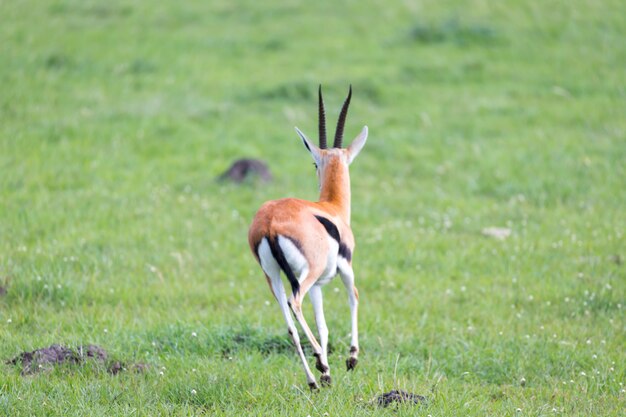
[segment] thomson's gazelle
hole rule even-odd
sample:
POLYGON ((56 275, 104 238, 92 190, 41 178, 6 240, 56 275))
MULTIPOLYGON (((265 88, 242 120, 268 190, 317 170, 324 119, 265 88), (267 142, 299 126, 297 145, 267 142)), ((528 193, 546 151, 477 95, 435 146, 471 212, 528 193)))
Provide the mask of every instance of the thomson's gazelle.
POLYGON ((350 225, 350 181, 348 167, 362 149, 367 139, 368 130, 366 125, 348 148, 342 148, 342 139, 345 121, 352 92, 351 88, 341 110, 332 148, 327 148, 324 105, 320 85, 319 94, 319 147, 315 146, 300 130, 295 129, 314 160, 320 185, 320 197, 318 203, 292 198, 269 201, 263 204, 257 213, 249 230, 249 245, 264 272, 270 287, 281 308, 289 333, 300 357, 310 388, 318 388, 316 380, 310 369, 302 349, 298 333, 290 314, 291 310, 311 343, 316 359, 316 367, 321 373, 321 384, 330 384, 331 380, 327 357, 328 329, 325 322, 321 287, 339 273, 348 293, 351 316, 351 339, 350 355, 346 362, 349 371, 356 366, 359 349, 357 321, 358 293, 354 283, 352 259, 355 244, 350 225), (321 344, 316 339, 306 322, 302 312, 302 300, 308 292, 312 304, 321 344), (291 295, 287 298, 280 275, 281 269, 291 285, 291 295))

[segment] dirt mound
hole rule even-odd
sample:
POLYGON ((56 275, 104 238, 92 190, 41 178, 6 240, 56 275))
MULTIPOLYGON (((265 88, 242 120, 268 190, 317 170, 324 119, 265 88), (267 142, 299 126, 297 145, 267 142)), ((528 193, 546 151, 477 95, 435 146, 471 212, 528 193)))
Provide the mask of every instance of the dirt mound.
POLYGON ((415 394, 400 390, 393 390, 377 397, 377 401, 378 405, 383 407, 387 407, 395 403, 408 403, 418 405, 425 401, 425 397, 420 395, 415 394))
MULTIPOLYGON (((102 347, 95 345, 91 345, 79 346, 76 350, 58 344, 54 344, 48 347, 34 350, 30 352, 25 351, 5 363, 15 365, 21 364, 22 368, 22 375, 28 375, 43 371, 51 370, 55 366, 63 364, 81 364, 88 360, 93 360, 102 364, 106 364, 108 357, 107 351, 102 347)), ((116 374, 123 370, 130 369, 140 372, 147 370, 148 365, 140 363, 134 364, 127 366, 118 361, 114 361, 107 366, 108 373, 116 374)))
POLYGON ((149 369, 149 365, 144 363, 136 363, 128 365, 123 363, 119 361, 113 361, 107 368, 107 370, 110 374, 115 375, 121 372, 130 370, 136 373, 143 373, 149 369))
POLYGON ((85 346, 81 346, 78 348, 78 352, 81 357, 93 358, 102 362, 106 361, 108 355, 105 349, 99 346, 95 345, 89 345, 85 346))
POLYGON ((254 176, 258 177, 265 182, 269 182, 272 180, 272 176, 266 163, 256 159, 241 159, 234 162, 227 171, 220 175, 218 178, 223 181, 231 181, 235 183, 240 183, 247 179, 254 176))
POLYGON ((15 365, 21 363, 23 369, 21 374, 32 374, 43 370, 50 369, 53 365, 65 363, 77 363, 81 362, 81 358, 77 353, 70 349, 59 345, 54 344, 49 347, 35 350, 31 352, 23 352, 11 360, 6 363, 15 365))

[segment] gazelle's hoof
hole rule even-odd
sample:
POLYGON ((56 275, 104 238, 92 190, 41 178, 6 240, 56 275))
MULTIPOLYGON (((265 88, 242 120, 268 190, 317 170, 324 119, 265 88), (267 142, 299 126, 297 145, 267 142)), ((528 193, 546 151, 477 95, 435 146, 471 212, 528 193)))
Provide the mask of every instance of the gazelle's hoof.
POLYGON ((316 369, 321 372, 324 373, 328 372, 329 368, 328 366, 324 365, 321 361, 321 355, 319 354, 314 354, 314 355, 316 358, 316 369))
POLYGON ((322 387, 323 386, 331 386, 332 384, 332 380, 330 375, 321 375, 320 379, 322 387))
POLYGON ((358 362, 358 359, 353 357, 351 357, 346 360, 347 371, 353 370, 356 366, 358 362))
POLYGON ((310 382, 309 385, 309 387, 311 391, 315 391, 319 390, 319 387, 317 383, 315 382, 310 382))

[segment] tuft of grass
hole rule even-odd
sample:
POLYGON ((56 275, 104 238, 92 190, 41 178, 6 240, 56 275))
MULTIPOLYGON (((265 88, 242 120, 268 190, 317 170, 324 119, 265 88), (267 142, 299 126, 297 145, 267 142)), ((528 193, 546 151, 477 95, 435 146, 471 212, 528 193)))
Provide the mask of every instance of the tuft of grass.
POLYGON ((256 96, 258 100, 266 101, 267 100, 292 101, 302 101, 307 102, 313 100, 316 96, 310 87, 311 83, 307 82, 293 82, 289 83, 284 83, 272 88, 266 89, 268 90, 258 92, 256 96))
POLYGON ((448 42, 461 46, 481 45, 488 46, 502 41, 500 34, 494 27, 485 24, 477 23, 469 23, 461 21, 458 17, 452 17, 438 22, 418 22, 413 25, 409 31, 409 39, 422 44, 432 44, 448 42))

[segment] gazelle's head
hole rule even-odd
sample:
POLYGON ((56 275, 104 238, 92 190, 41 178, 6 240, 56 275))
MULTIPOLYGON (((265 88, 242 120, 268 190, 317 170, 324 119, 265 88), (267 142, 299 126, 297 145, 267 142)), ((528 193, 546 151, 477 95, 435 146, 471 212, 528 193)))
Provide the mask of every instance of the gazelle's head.
POLYGON ((329 166, 339 164, 347 170, 347 168, 357 156, 365 144, 368 134, 368 129, 365 125, 360 133, 346 149, 342 147, 343 132, 348 109, 351 100, 352 90, 350 85, 349 93, 342 107, 339 117, 335 134, 334 142, 332 148, 328 148, 326 136, 325 109, 320 85, 318 93, 319 99, 319 147, 315 145, 296 127, 296 131, 302 140, 304 145, 313 157, 321 188, 324 181, 326 171, 329 166))

